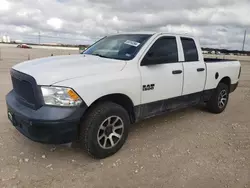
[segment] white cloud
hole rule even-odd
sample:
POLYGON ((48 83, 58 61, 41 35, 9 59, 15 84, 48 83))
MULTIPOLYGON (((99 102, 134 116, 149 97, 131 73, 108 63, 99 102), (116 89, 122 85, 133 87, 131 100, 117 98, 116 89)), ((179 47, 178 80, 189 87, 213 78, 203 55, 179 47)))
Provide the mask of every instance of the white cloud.
POLYGON ((61 19, 57 18, 51 18, 47 20, 47 24, 53 28, 53 29, 57 30, 62 28, 63 21, 61 19))
MULTIPOLYGON (((38 31, 42 33, 41 41, 51 42, 82 43, 93 41, 102 36, 119 31, 123 32, 130 31, 159 31, 188 33, 196 35, 200 37, 203 46, 234 48, 240 49, 242 45, 244 30, 248 29, 250 34, 250 21, 249 16, 250 4, 250 0, 211 0, 207 1, 201 0, 158 0, 156 1, 148 0, 50 0, 0 0, 0 35, 7 32, 12 38, 20 37, 25 40, 38 42, 38 31), (53 36, 47 38, 44 36, 53 36)), ((247 38, 246 45, 246 49, 250 50, 250 39, 247 38)))
POLYGON ((15 31, 21 33, 30 32, 33 30, 31 28, 24 26, 16 26, 15 31))
POLYGON ((10 9, 10 3, 6 0, 0 0, 0 11, 5 11, 10 9))

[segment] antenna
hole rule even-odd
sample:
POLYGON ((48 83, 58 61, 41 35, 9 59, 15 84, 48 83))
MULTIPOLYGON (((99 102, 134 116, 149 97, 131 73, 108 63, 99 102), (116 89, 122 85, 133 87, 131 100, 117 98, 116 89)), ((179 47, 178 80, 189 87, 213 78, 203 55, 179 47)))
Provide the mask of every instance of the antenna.
POLYGON ((245 30, 243 43, 242 51, 244 51, 245 46, 246 34, 246 30, 245 30))
POLYGON ((40 30, 39 33, 39 37, 38 35, 39 39, 39 45, 40 43, 41 35, 40 34, 40 30))

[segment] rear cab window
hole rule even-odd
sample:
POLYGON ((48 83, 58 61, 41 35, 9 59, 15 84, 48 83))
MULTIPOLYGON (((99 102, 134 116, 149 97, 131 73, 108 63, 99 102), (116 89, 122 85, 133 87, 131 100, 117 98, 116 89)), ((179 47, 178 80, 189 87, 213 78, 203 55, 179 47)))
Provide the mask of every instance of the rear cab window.
POLYGON ((199 60, 198 51, 194 40, 192 38, 182 37, 181 36, 181 41, 183 48, 184 55, 185 61, 186 62, 200 61, 199 60))

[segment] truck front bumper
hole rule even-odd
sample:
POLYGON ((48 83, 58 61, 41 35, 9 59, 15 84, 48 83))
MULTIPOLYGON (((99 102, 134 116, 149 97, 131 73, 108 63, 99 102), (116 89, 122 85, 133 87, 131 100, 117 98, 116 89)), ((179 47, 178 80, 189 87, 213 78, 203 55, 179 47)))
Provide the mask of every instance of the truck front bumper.
POLYGON ((72 142, 78 138, 78 129, 80 122, 80 120, 87 108, 87 105, 84 104, 79 107, 67 107, 43 106, 37 110, 34 110, 23 105, 16 98, 14 90, 8 93, 6 97, 6 101, 8 112, 8 117, 11 122, 15 128, 25 136, 34 141, 43 143, 52 144, 60 144, 72 142))

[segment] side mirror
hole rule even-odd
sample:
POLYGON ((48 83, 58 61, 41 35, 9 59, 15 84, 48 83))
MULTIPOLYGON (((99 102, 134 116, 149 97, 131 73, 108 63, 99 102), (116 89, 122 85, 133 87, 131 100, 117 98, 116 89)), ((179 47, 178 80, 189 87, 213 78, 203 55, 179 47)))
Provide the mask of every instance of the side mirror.
POLYGON ((141 63, 141 66, 153 65, 154 63, 152 56, 153 58, 153 52, 148 52, 144 57, 141 63))

